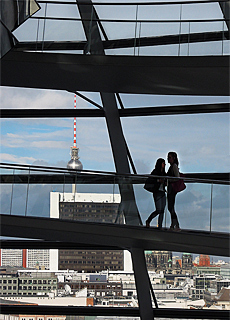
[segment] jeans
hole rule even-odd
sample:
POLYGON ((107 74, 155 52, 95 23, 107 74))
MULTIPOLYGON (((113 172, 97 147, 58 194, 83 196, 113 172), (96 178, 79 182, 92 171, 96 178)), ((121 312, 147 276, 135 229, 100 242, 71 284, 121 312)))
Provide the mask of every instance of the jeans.
POLYGON ((146 221, 149 223, 150 223, 152 219, 159 215, 158 220, 158 228, 162 228, 163 219, 164 215, 164 211, 166 203, 166 197, 165 192, 161 191, 157 191, 159 192, 153 193, 154 203, 155 201, 155 206, 156 210, 150 214, 150 215, 146 221))
POLYGON ((170 191, 167 195, 168 209, 171 215, 171 227, 175 227, 173 226, 179 227, 179 224, 176 212, 175 211, 175 200, 177 192, 176 194, 172 189, 172 187, 170 191))

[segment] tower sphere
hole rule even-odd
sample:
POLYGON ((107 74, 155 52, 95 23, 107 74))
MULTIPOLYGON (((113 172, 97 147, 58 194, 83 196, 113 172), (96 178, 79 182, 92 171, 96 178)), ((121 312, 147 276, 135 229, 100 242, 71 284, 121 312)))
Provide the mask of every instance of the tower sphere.
POLYGON ((68 162, 67 167, 69 169, 82 170, 83 168, 83 166, 80 160, 74 159, 72 159, 68 162))

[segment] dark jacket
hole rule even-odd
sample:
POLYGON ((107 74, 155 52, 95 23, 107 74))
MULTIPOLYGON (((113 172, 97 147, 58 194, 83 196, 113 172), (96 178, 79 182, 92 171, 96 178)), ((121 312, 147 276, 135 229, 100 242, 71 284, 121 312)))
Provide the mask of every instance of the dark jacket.
MULTIPOLYGON (((159 182, 159 178, 152 178, 153 188, 153 193, 159 192, 159 190, 161 183, 159 182)), ((159 171, 155 169, 151 172, 151 175, 164 176, 166 175, 166 173, 159 171)), ((165 192, 165 184, 163 184, 163 189, 165 192)))

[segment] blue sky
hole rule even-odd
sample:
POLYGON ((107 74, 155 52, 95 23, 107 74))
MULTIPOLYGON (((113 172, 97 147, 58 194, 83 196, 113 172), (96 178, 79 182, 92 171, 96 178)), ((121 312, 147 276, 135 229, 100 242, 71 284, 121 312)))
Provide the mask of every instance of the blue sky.
MULTIPOLYGON (((122 122, 124 133, 138 173, 148 175, 154 166, 157 158, 162 157, 166 159, 168 151, 173 150, 178 153, 181 172, 229 172, 229 114, 210 114, 140 117, 123 118, 122 122)), ((61 119, 1 119, 1 162, 28 164, 33 164, 65 167, 70 158, 70 147, 73 143, 73 119, 69 118, 61 119)), ((115 171, 105 120, 100 118, 96 119, 88 119, 78 118, 77 123, 77 142, 80 149, 80 158, 85 169, 92 170, 115 171)), ((73 94, 59 91, 36 90, 13 88, 1 88, 1 94, 2 108, 73 108, 73 94)), ((178 196, 177 207, 182 226, 209 230, 210 198, 210 185, 189 184, 186 190, 178 196), (193 217, 191 225, 190 217, 193 217)), ((214 186, 213 203, 213 226, 216 230, 223 231, 229 230, 229 186, 214 186)), ((187 103, 197 101, 210 101, 210 98, 186 98, 150 96, 136 96, 122 95, 123 103, 128 107, 164 105, 179 103, 187 103)), ((135 188, 138 206, 144 220, 150 212, 154 210, 151 194, 147 193, 140 185, 135 188)), ((81 99, 77 97, 77 108, 93 107, 81 99)), ((47 216, 48 197, 40 207, 40 212, 47 216)), ((32 213, 37 205, 37 196, 30 197, 32 213)), ((91 98, 100 103, 99 96, 95 94, 87 94, 91 98)), ((24 195, 22 200, 22 214, 24 210, 24 195)), ((217 101, 227 101, 227 98, 218 98, 217 101)), ((58 191, 62 191, 62 186, 59 186, 58 191)), ((102 192, 109 189, 105 187, 102 192)), ((50 185, 47 190, 51 190, 50 185)))
MULTIPOLYGON (((166 158, 167 152, 171 150, 177 151, 182 172, 229 172, 229 113, 217 113, 212 114, 183 115, 171 116, 131 117, 122 119, 123 130, 134 161, 137 167, 138 173, 149 173, 158 157, 166 158)), ((5 162, 15 162, 31 164, 38 161, 43 161, 48 165, 66 164, 70 158, 69 152, 73 141, 73 119, 69 118, 58 119, 1 119, 1 160, 5 162)), ((77 123, 77 139, 81 160, 85 169, 114 171, 114 165, 105 120, 101 118, 78 118, 77 123)), ((73 94, 60 91, 23 89, 24 88, 9 88, 1 87, 1 102, 2 108, 73 108, 73 94)), ((179 97, 134 95, 121 95, 125 107, 132 107, 161 105, 180 104, 186 103, 218 101, 223 102, 228 102, 228 97, 218 98, 179 97)), ((93 107, 83 100, 77 97, 77 108, 83 108, 93 107)), ((91 98, 101 104, 97 94, 86 94, 91 98)))

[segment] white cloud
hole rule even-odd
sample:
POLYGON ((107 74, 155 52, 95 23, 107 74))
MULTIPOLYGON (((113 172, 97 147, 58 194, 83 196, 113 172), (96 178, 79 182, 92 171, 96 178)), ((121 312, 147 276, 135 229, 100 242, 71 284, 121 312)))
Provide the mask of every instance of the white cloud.
POLYGON ((7 133, 7 137, 12 139, 16 139, 20 138, 20 135, 11 133, 7 133))
POLYGON ((30 146, 36 148, 45 149, 49 148, 47 149, 66 149, 66 142, 62 141, 33 141, 30 146))
POLYGON ((30 164, 36 160, 34 157, 26 157, 28 156, 21 157, 16 155, 3 153, 0 153, 0 156, 1 162, 18 163, 21 164, 30 164))
MULTIPOLYGON (((1 101, 1 108, 14 109, 74 109, 74 94, 66 91, 47 90, 39 89, 17 88, 5 87, 0 87, 1 101)), ((77 108, 81 109, 90 107, 95 108, 95 107, 85 100, 77 96, 77 108)), ((100 97, 98 93, 81 93, 85 96, 100 104, 100 97)))

